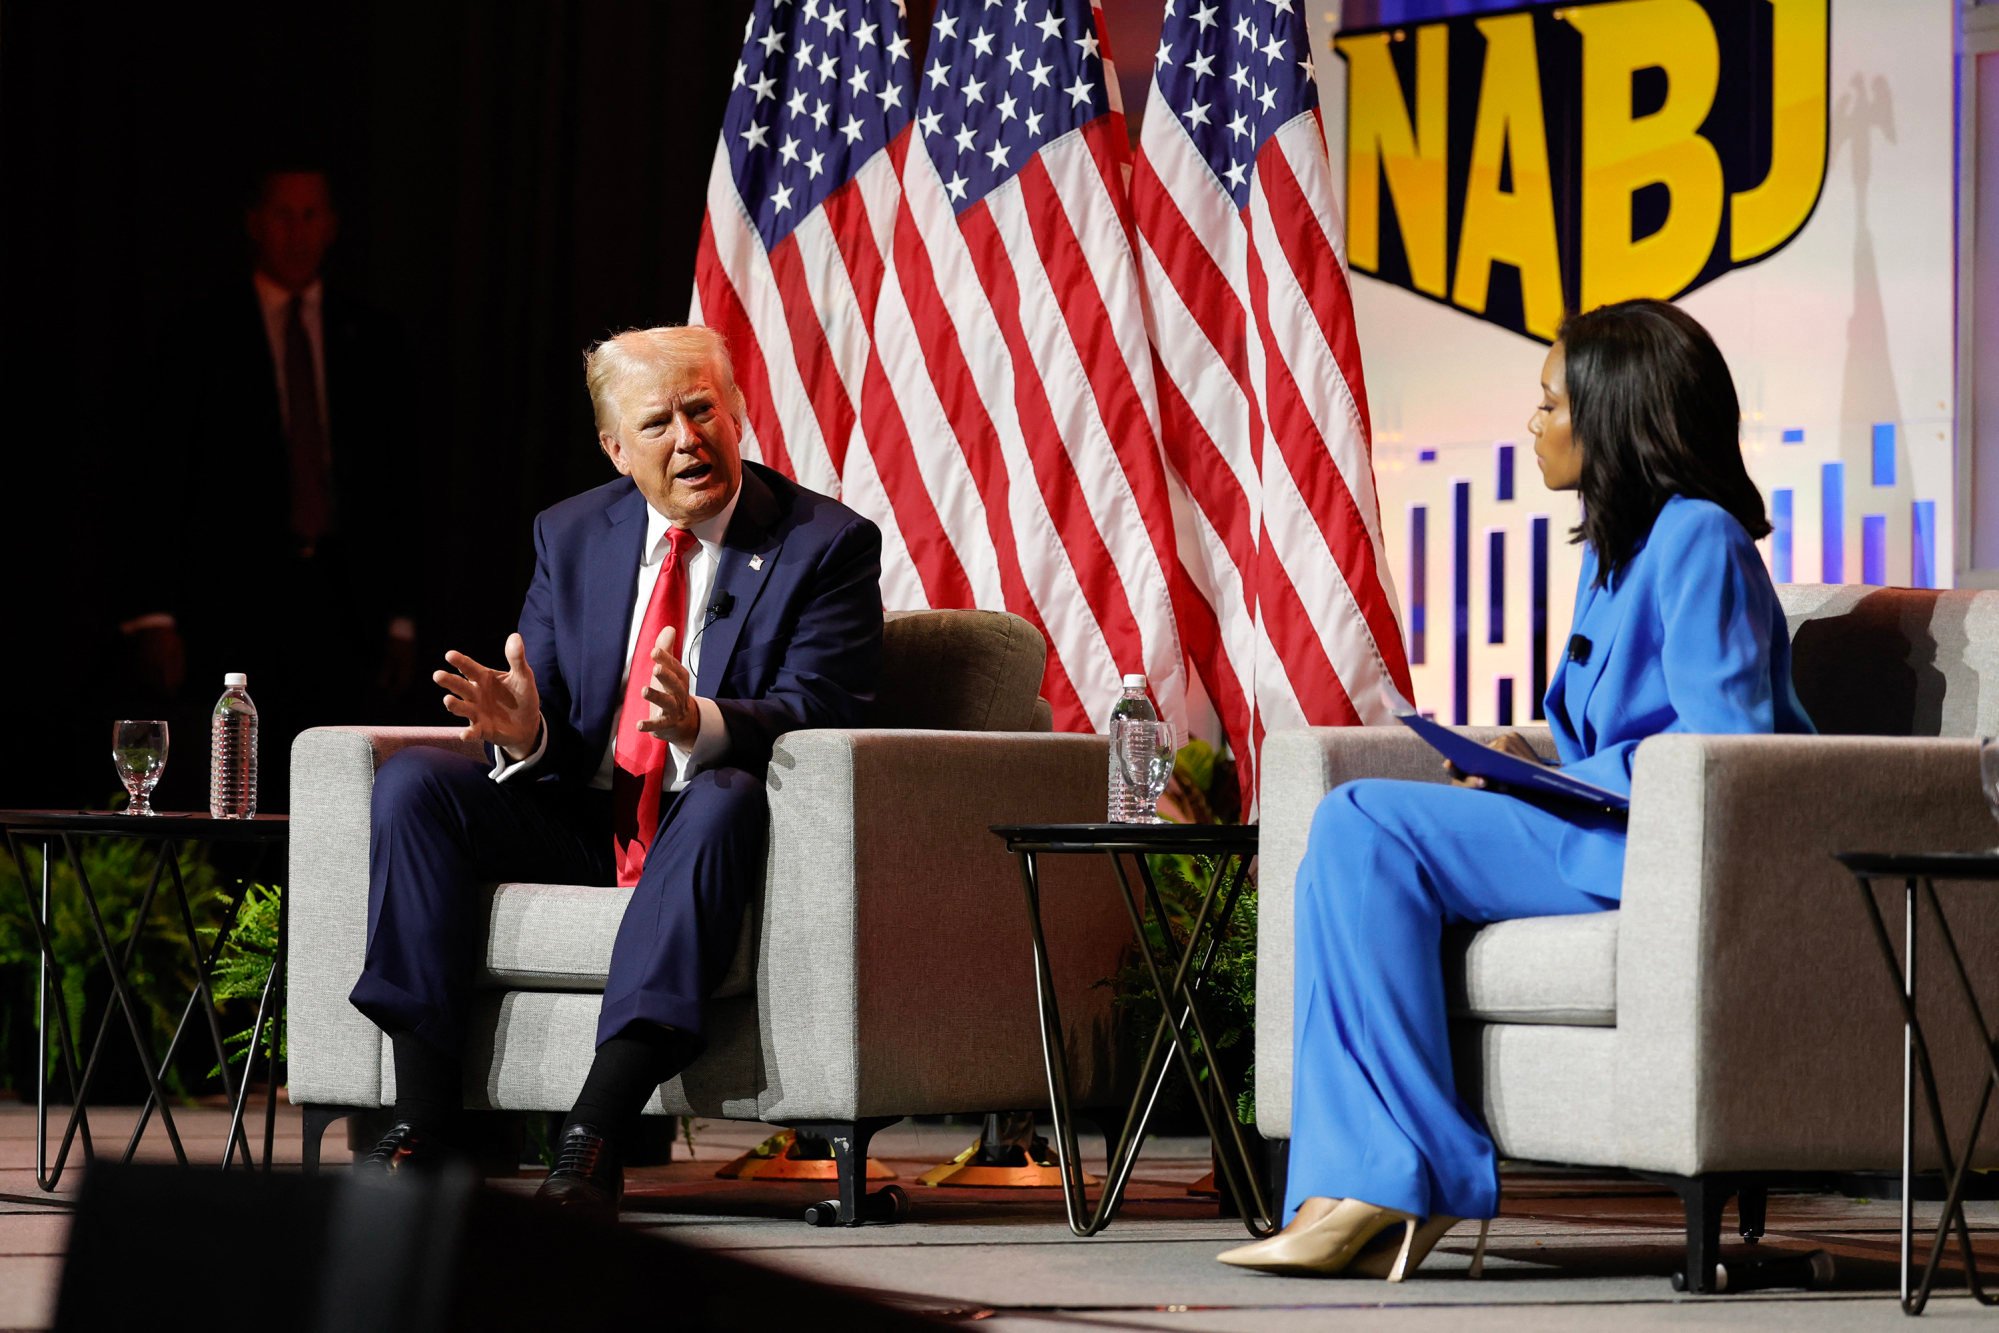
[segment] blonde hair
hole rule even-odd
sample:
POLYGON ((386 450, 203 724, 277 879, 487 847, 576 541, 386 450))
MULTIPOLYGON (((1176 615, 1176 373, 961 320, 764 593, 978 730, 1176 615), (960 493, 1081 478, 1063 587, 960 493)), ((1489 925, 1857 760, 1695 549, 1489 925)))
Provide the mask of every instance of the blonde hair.
POLYGON ((624 330, 584 350, 586 380, 599 432, 614 432, 617 424, 619 391, 641 373, 682 376, 711 370, 730 413, 740 426, 746 419, 745 399, 735 380, 726 338, 719 331, 703 326, 671 326, 624 330))

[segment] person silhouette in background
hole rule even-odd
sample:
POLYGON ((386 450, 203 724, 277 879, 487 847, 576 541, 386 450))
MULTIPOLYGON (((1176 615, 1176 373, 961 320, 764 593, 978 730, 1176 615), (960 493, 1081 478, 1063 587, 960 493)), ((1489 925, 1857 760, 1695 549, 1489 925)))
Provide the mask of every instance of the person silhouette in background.
MULTIPOLYGON (((324 723, 390 720, 404 714, 414 676, 415 632, 407 511, 418 482, 405 445, 411 434, 399 340, 393 325, 326 276, 326 260, 340 229, 329 173, 317 165, 286 165, 257 174, 244 215, 252 268, 169 328, 165 461, 173 474, 162 489, 176 497, 148 598, 120 623, 143 682, 179 704, 182 774, 199 767, 205 713, 226 671, 245 671, 260 714, 260 811, 286 810, 289 746, 299 729, 324 723)), ((184 783, 175 804, 201 804, 184 783)))

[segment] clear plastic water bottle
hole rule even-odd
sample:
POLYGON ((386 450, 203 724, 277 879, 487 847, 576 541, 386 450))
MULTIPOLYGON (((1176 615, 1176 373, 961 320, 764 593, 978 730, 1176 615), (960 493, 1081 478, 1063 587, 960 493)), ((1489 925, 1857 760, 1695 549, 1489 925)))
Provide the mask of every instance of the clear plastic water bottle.
POLYGON ((1109 727, 1110 747, 1108 773, 1108 823, 1139 823, 1153 812, 1140 809, 1140 800, 1130 789, 1118 758, 1118 741, 1121 722, 1126 719, 1157 721, 1157 713, 1146 694, 1147 678, 1141 672, 1122 676, 1122 693, 1112 712, 1109 727))
POLYGON ((248 819, 257 812, 257 710, 247 691, 247 677, 242 672, 225 675, 225 690, 211 713, 211 770, 209 803, 210 815, 216 818, 248 819))

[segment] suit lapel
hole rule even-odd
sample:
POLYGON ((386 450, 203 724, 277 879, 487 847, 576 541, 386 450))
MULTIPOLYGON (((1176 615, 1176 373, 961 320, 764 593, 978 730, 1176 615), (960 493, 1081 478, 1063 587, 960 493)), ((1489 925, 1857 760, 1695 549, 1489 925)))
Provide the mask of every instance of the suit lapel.
POLYGON ((340 431, 344 423, 342 409, 354 406, 351 400, 352 379, 355 368, 351 354, 356 345, 355 332, 348 317, 347 304, 329 288, 323 286, 321 302, 321 352, 323 367, 322 400, 327 414, 336 465, 342 454, 340 431))
POLYGON ((645 530, 645 501, 634 486, 604 508, 602 522, 589 527, 584 561, 582 665, 578 703, 579 716, 585 719, 610 718, 613 726, 621 703, 619 686, 625 664, 621 659, 629 632, 645 530))
POLYGON ((696 694, 715 699, 742 633, 765 586, 774 575, 783 538, 776 531, 779 514, 777 502, 768 487, 746 463, 744 467, 738 504, 719 548, 718 565, 710 597, 711 605, 729 601, 729 614, 713 618, 703 632, 696 694))
POLYGON ((1607 664, 1616 647, 1628 610, 1625 593, 1631 586, 1631 567, 1628 563, 1610 588, 1597 589, 1593 579, 1586 594, 1587 600, 1575 619, 1576 631, 1592 641, 1588 659, 1585 663, 1569 663, 1568 694, 1574 701, 1570 714, 1577 724, 1578 737, 1586 749, 1593 749, 1595 729, 1588 720, 1588 709, 1595 689, 1604 676, 1607 664))

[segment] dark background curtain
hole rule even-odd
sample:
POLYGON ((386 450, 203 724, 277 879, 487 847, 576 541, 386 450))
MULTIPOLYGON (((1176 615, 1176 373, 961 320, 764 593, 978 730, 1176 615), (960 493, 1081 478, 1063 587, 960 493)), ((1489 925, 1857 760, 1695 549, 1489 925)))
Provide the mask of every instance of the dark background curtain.
MULTIPOLYGON (((448 645, 496 662, 533 566, 528 524, 537 510, 613 475, 596 447, 579 351, 612 330, 685 318, 710 164, 751 0, 593 0, 589 3, 373 0, 106 6, 51 0, 0 0, 0 529, 0 689, 12 705, 0 738, 0 806, 102 806, 118 789, 107 752, 110 719, 163 714, 134 688, 117 622, 145 606, 178 517, 158 474, 174 456, 176 387, 166 369, 188 351, 184 313, 206 294, 248 283, 244 190, 258 164, 318 161, 332 169, 342 223, 327 280, 394 318, 409 349, 408 408, 393 485, 410 488, 419 520, 412 569, 423 672, 448 645)), ((1160 0, 1115 0, 1105 7, 1135 133, 1160 28, 1160 0)), ((199 808, 206 779, 207 737, 175 732, 162 808, 199 808)), ((202 468, 198 439, 181 485, 227 489, 232 479, 202 468)), ((908 5, 918 68, 932 3, 908 5)), ((206 703, 221 682, 191 679, 182 702, 206 703)), ((268 738, 263 763, 286 763, 283 746, 268 738)))
MULTIPOLYGON (((172 432, 173 384, 160 382, 180 314, 208 290, 249 281, 242 216, 246 175, 261 161, 320 159, 333 169, 343 228, 327 278, 396 318, 408 346, 410 381, 402 484, 420 497, 419 630, 426 664, 447 644, 497 658, 532 565, 527 526, 534 511, 612 475, 596 448, 578 353, 609 330, 684 319, 713 148, 749 2, 349 3, 106 6, 0 2, 0 309, 5 341, 0 396, 0 562, 9 718, 0 771, 0 803, 102 803, 117 787, 108 760, 108 721, 130 707, 116 620, 141 608, 155 557, 175 521, 151 475, 172 432)), ((206 737, 177 735, 168 773, 206 772, 206 737)), ((200 475, 198 443, 190 485, 227 488, 229 477, 200 475)), ((219 693, 219 682, 192 681, 190 694, 219 693)))

